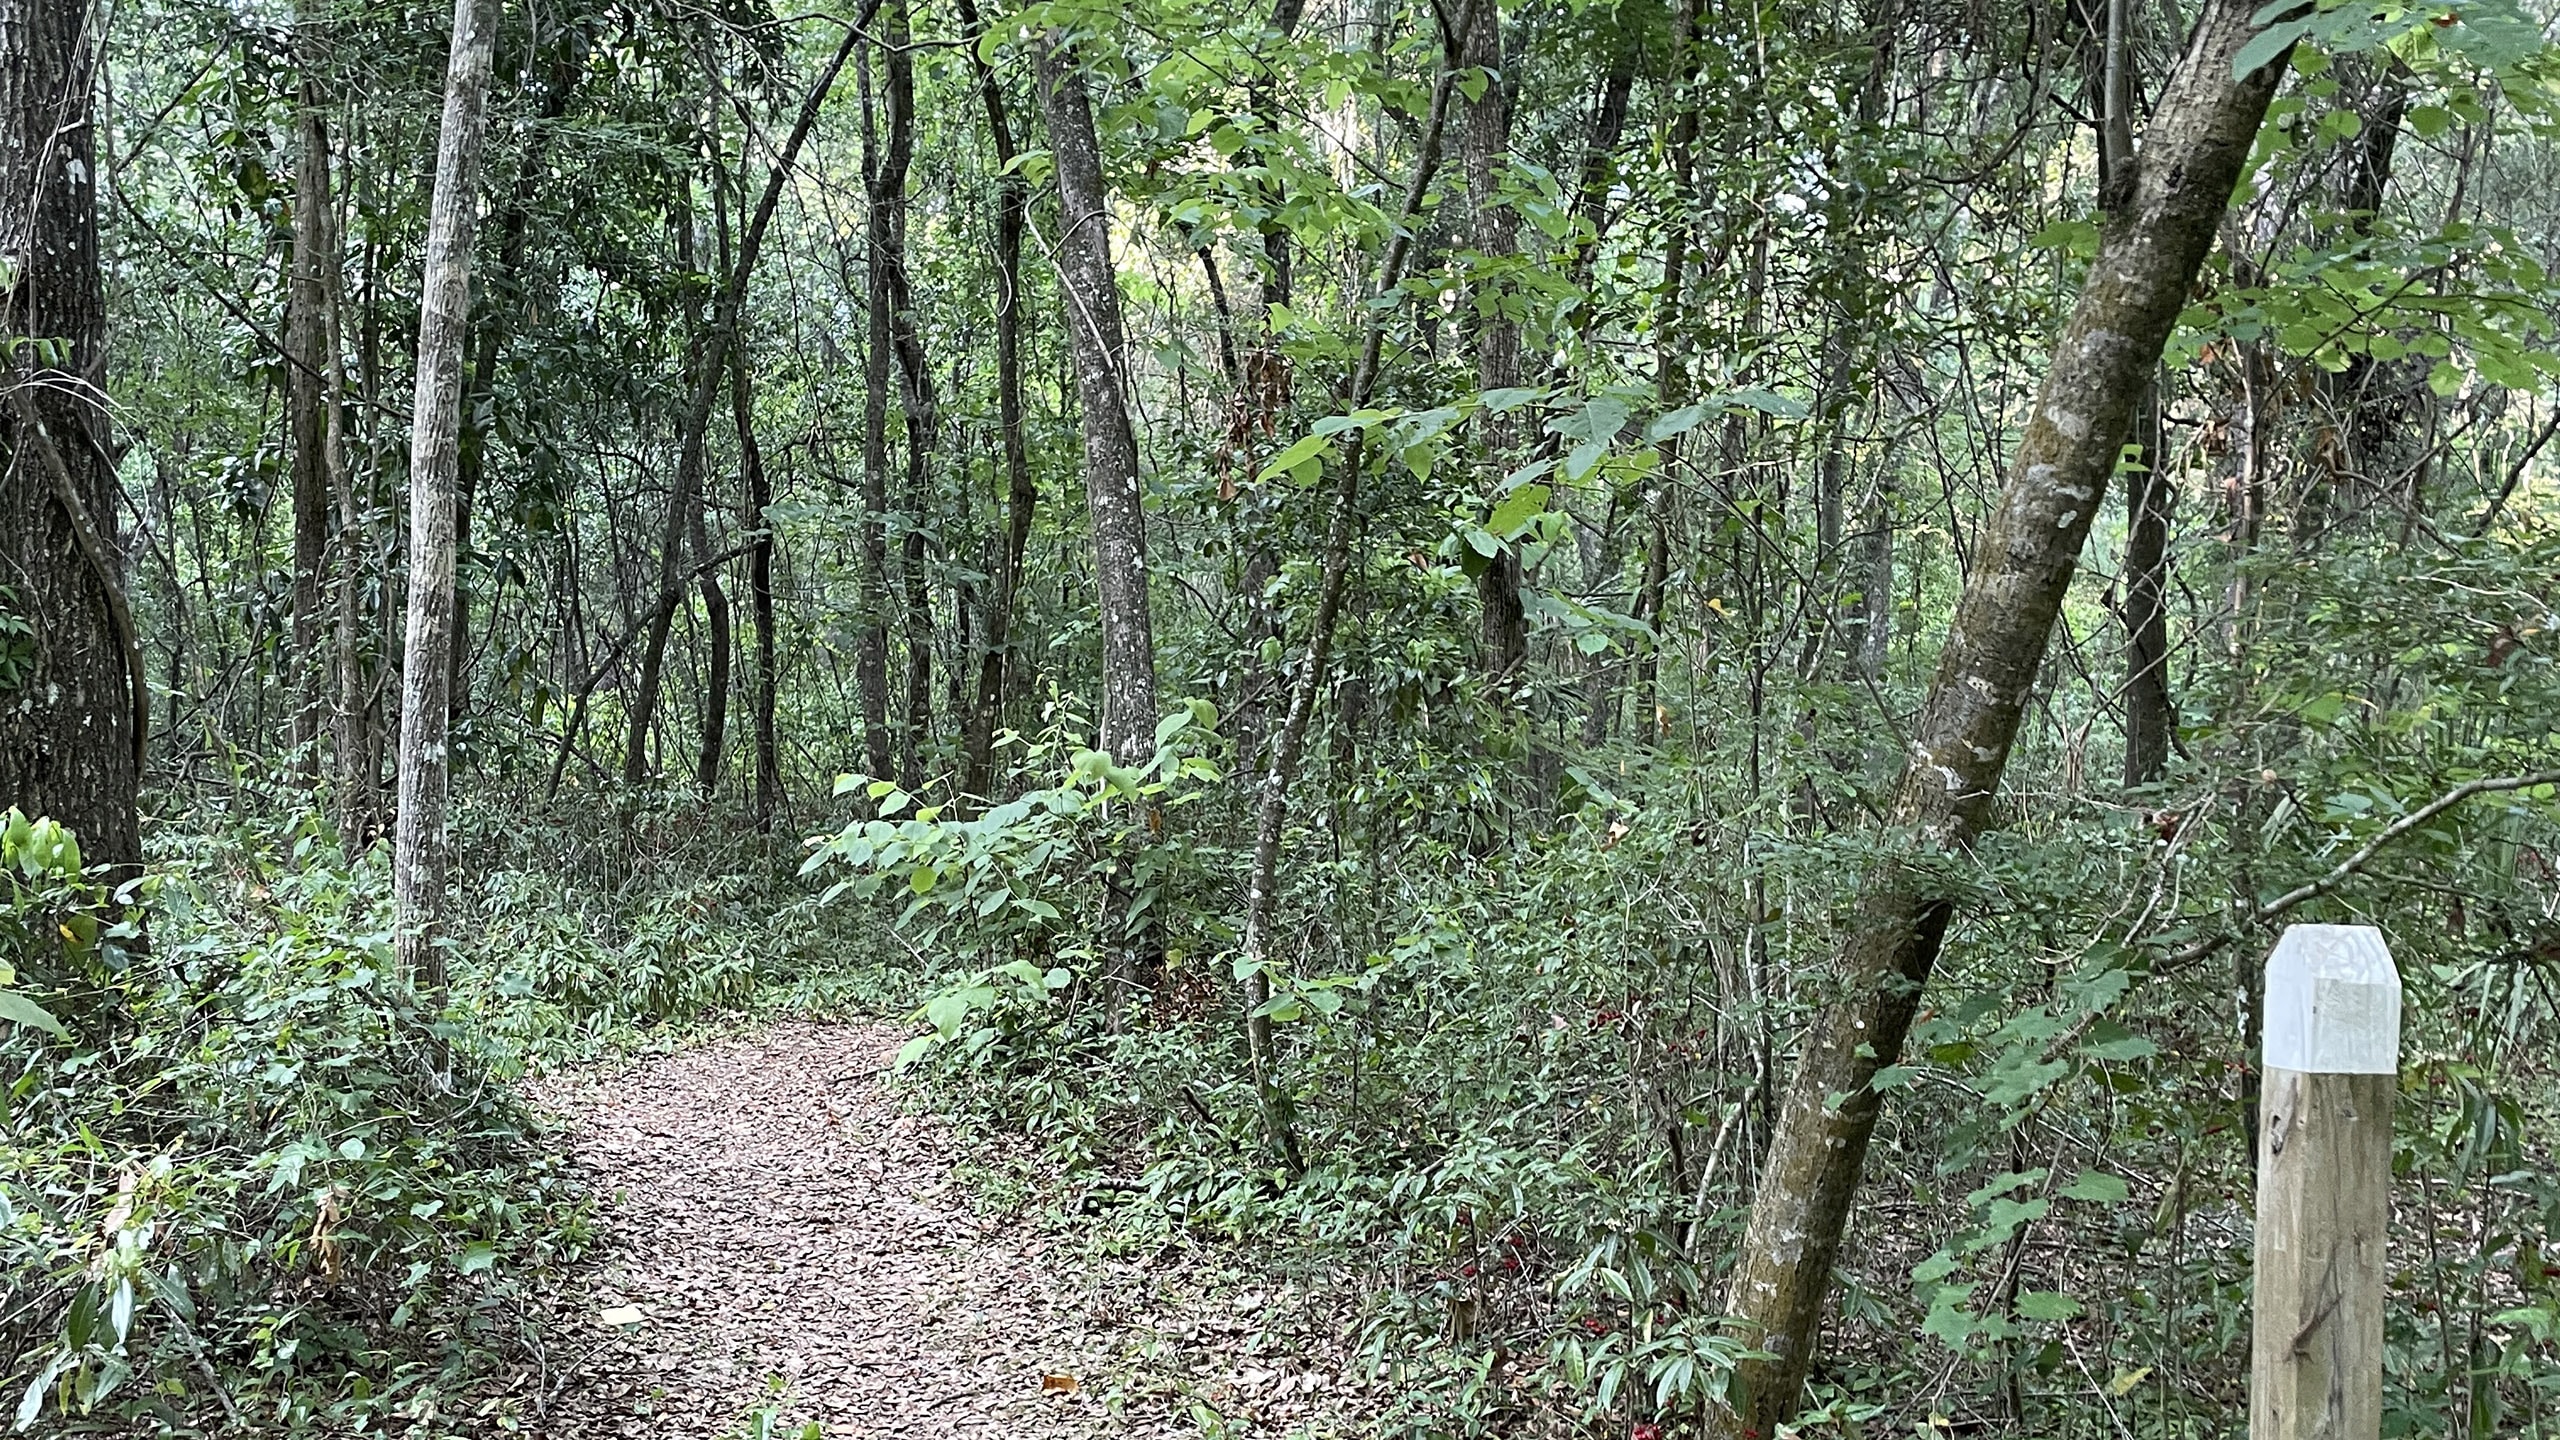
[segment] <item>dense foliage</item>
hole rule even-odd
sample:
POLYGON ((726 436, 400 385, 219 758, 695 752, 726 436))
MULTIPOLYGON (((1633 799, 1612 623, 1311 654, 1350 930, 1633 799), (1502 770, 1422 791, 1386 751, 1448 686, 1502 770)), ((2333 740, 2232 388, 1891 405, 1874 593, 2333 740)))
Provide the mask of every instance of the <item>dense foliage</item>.
MULTIPOLYGON (((594 1242, 594 1212, 522 1098, 528 1078, 745 1011, 874 1008, 915 1023, 905 1070, 1017 1186, 1113 1250, 1197 1243, 1302 1283, 1392 1397, 1381 1435, 1706 1435, 1757 1337, 1729 1321, 1727 1282, 1805 1040, 1840 997, 1873 876, 1914 874, 1953 910, 1906 1045, 1873 1058, 1883 1106, 1796 1434, 2229 1435, 2245 1415, 2260 963, 2285 921, 2378 925, 2407 985, 2395 1151, 2385 1434, 2560 1434, 2560 1070, 2560 516, 2555 61, 2542 13, 2501 0, 2269 11, 2237 68, 2281 66, 2279 88, 2096 512, 1978 841, 1933 851, 1894 817, 1940 667, 2060 331, 2120 215, 2194 20, 2177 6, 1545 0, 1237 6, 881 1, 813 12, 599 0, 501 10, 462 358, 451 744, 403 745, 411 410, 448 25, 425 4, 129 0, 95 19, 98 195, 121 564, 147 689, 143 863, 82 864, 82 836, 12 809, 0 844, 0 1401, 22 1431, 437 1434, 526 1423, 482 1382, 545 1343, 535 1296, 594 1242), (422 762, 453 773, 443 986, 399 963, 394 782, 422 762), (1127 409, 1137 500, 1119 525, 1103 399, 1127 409), (1098 243, 1116 316, 1077 267, 1098 243), (1107 206, 1075 223, 1085 161, 1107 206)), ((52 653, 34 591, 0 573, 0 701, 52 653)))

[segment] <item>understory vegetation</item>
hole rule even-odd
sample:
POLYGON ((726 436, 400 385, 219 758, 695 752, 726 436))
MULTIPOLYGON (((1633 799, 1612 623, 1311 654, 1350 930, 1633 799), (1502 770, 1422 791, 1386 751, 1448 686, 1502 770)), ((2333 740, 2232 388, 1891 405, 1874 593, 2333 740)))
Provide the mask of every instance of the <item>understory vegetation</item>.
MULTIPOLYGON (((26 1434, 537 1434, 573 1330, 549 1302, 611 1242, 609 1215, 540 1117, 545 1077, 788 1014, 904 1025, 898 1082, 967 1148, 979 1205, 1108 1257, 1204 1257, 1368 1388, 1341 1436, 2209 1440, 2247 1427, 2266 956, 2289 923, 2376 926, 2404 986, 2387 1237, 2382 1435, 2560 1436, 2560 312, 2560 54, 2529 0, 2357 4, 1606 0, 721 4, 342 0, 0 1, 0 1420, 26 1434)), ((1248 1403, 1179 1396, 1203 1437, 1276 1434, 1248 1403)))

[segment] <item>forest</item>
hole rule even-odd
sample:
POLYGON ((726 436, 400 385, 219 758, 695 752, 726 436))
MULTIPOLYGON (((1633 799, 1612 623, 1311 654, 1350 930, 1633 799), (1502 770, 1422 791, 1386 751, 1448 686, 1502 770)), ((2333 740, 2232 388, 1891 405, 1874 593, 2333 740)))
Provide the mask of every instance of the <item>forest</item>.
POLYGON ((0 1424, 38 1436, 1433 1437, 2159 1440, 2560 1436, 2560 45, 2537 0, 933 0, 0 0, 0 1424), (2353 1329, 2330 1297, 2288 1337, 2268 1318, 2267 1205, 2304 1161, 2297 1069, 2380 1098, 2362 1254, 2377 1392, 2331 1429, 2271 1420, 2263 1377, 2353 1329), (2300 1063, 2268 958, 2289 926, 2372 926, 2396 963, 2397 1050, 2373 1066, 2300 1063))

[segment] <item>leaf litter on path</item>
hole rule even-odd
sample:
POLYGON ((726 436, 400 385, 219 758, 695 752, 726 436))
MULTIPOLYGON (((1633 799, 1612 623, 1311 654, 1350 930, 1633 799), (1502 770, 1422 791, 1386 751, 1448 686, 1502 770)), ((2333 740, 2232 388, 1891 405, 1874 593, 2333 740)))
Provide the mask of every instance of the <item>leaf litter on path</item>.
POLYGON ((794 1023, 652 1059, 623 1072, 576 1077, 552 1086, 542 1098, 566 1118, 572 1151, 607 1202, 608 1249, 557 1308, 548 1399, 532 1429, 551 1436, 713 1438, 737 1434, 750 1411, 769 1404, 779 1412, 772 1434, 793 1434, 813 1419, 831 1440, 897 1436, 1000 1436, 1025 1440, 1138 1432, 1108 1417, 1070 1376, 1086 1372, 1073 1303, 1039 1260, 1036 1234, 982 1221, 966 1209, 948 1177, 948 1141, 928 1119, 903 1113, 882 1082, 903 1036, 886 1028, 794 1023))

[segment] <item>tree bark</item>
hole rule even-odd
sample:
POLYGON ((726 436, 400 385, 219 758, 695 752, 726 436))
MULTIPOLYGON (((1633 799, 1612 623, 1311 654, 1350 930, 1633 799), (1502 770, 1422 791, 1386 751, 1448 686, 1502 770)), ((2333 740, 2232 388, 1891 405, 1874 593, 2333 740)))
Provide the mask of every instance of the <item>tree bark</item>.
POLYGON ((1952 914, 1954 899, 1927 857, 1962 853, 1982 831, 2077 558, 2129 430, 2134 400, 2154 367, 2218 225, 2285 63, 2283 59, 2235 80, 2231 62, 2251 34, 2256 0, 2211 0, 2199 18, 2184 61, 2162 97, 2119 204, 2104 215, 2100 251, 2062 334, 1995 510, 1981 537, 1912 744, 1890 818, 1908 851, 1871 867, 1838 954, 1839 994, 1813 1021, 1772 1137, 1726 1305, 1769 1358, 1740 1364, 1730 1402, 1709 1427, 1722 1440, 1769 1435, 1793 1413, 1811 1358, 1830 1278, 1882 1100, 1871 1079, 1897 1059, 1952 914))
POLYGON ((34 633, 0 647, 0 804, 55 818, 78 834, 87 861, 128 873, 141 863, 137 795, 148 700, 137 637, 126 598, 103 395, 105 315, 97 245, 92 117, 95 55, 91 10, 37 0, 0 0, 0 253, 15 275, 0 303, 0 337, 9 341, 8 404, 0 425, 7 460, 0 474, 0 613, 23 620, 34 633))
POLYGON ((882 152, 876 122, 868 51, 859 60, 862 97, 862 159, 866 191, 866 252, 862 517, 860 529, 860 622, 855 667, 868 773, 883 780, 894 774, 893 736, 889 719, 889 592, 887 407, 891 364, 890 312, 892 307, 885 257, 897 205, 903 198, 908 155, 894 144, 882 152))
POLYGON ((936 418, 935 399, 906 264, 907 202, 905 188, 914 145, 915 95, 906 0, 888 0, 883 18, 887 136, 886 158, 870 203, 879 228, 871 262, 885 308, 887 331, 897 364, 906 464, 900 500, 906 710, 899 732, 899 780, 911 793, 923 787, 921 747, 932 729, 932 621, 927 583, 929 468, 936 418))
POLYGON ((2131 788, 2155 783, 2164 776, 2176 715, 2168 677, 2169 647, 2166 600, 2169 525, 2175 492, 2161 455, 2160 389, 2156 375, 2140 390, 2130 441, 2141 450, 2126 480, 2128 525, 2124 561, 2122 621, 2126 632, 2126 679, 2125 784, 2131 788))
MULTIPOLYGON (((1007 489, 1006 527, 984 616, 975 699, 966 723, 961 793, 973 797, 988 797, 993 737, 1003 702, 1011 625, 1038 496, 1025 445, 1021 345, 1025 315, 1021 261, 1028 206, 1027 184, 1014 165, 1017 153, 998 78, 973 45, 971 51, 998 164, 995 257, 999 290, 995 320, 998 413, 1007 489)), ((960 13, 970 35, 984 30, 973 0, 959 0, 960 13)))
MULTIPOLYGON (((1100 615, 1103 702, 1099 745, 1123 765, 1143 766, 1154 754, 1157 696, 1140 460, 1128 407, 1125 328, 1109 246, 1110 217, 1092 111, 1083 73, 1054 33, 1039 43, 1038 76, 1062 207, 1058 266, 1077 387, 1100 615)), ((1134 856, 1123 855, 1104 897, 1113 1018, 1117 1024, 1127 995, 1158 968, 1161 947, 1129 916, 1135 900, 1127 884, 1134 856)), ((1161 824, 1161 812, 1147 806, 1148 827, 1161 824)))
POLYGON ((752 383, 743 339, 730 347, 730 388, 747 512, 742 519, 751 536, 747 562, 750 623, 754 632, 754 683, 751 702, 755 769, 752 818, 759 833, 770 833, 775 813, 784 799, 779 770, 776 728, 776 657, 772 573, 775 543, 767 511, 773 501, 754 427, 752 383))
MULTIPOLYGON (((328 146, 316 75, 321 53, 315 34, 296 34, 302 74, 296 98, 296 180, 292 222, 293 241, 284 343, 287 430, 290 438, 293 553, 291 616, 296 708, 291 734, 295 771, 306 785, 317 781, 326 680, 331 673, 322 643, 323 606, 331 511, 325 407, 338 399, 324 392, 323 266, 336 260, 323 254, 328 230, 328 146)), ((306 15, 297 18, 298 33, 314 22, 306 15)))
MULTIPOLYGON (((1516 253, 1514 217, 1497 195, 1508 166, 1511 120, 1499 4, 1474 3, 1463 39, 1463 66, 1481 69, 1487 79, 1478 98, 1464 102, 1461 128, 1474 264, 1492 271, 1475 284, 1477 387, 1484 392, 1520 384, 1518 325, 1506 307, 1509 285, 1498 270, 1516 253)), ((1477 575, 1481 620, 1481 662, 1485 678, 1497 694, 1515 685, 1527 653, 1527 628, 1521 597, 1522 573, 1518 549, 1505 540, 1477 575)), ((1486 412, 1475 419, 1489 479, 1502 479, 1518 449, 1516 427, 1507 416, 1486 412)))
POLYGON ((1053 38, 1040 47, 1039 75, 1062 204, 1059 271, 1064 290, 1085 452, 1088 498, 1100 601, 1103 660, 1102 747, 1126 765, 1151 758, 1158 707, 1138 451, 1127 407, 1124 369, 1126 345, 1120 297, 1109 251, 1109 213, 1091 107, 1082 73, 1053 38))
MULTIPOLYGON (((1671 63, 1676 108, 1668 144, 1673 179, 1672 210, 1654 323, 1656 405, 1664 414, 1686 404, 1689 386, 1684 338, 1685 286, 1693 242, 1695 152, 1700 129, 1697 36, 1703 0, 1682 0, 1674 20, 1671 63)), ((1649 743, 1660 740, 1663 728, 1659 686, 1670 558, 1669 502, 1681 459, 1684 436, 1673 435, 1658 445, 1659 466, 1647 506, 1647 547, 1636 615, 1652 634, 1637 660, 1635 683, 1637 718, 1649 743)))
POLYGON ((477 211, 477 177, 485 129, 487 91, 498 18, 498 0, 456 0, 426 248, 410 447, 410 527, 394 867, 395 943, 399 968, 440 1008, 447 988, 441 926, 448 855, 447 817, 456 481, 464 346, 468 331, 470 258, 477 211))

